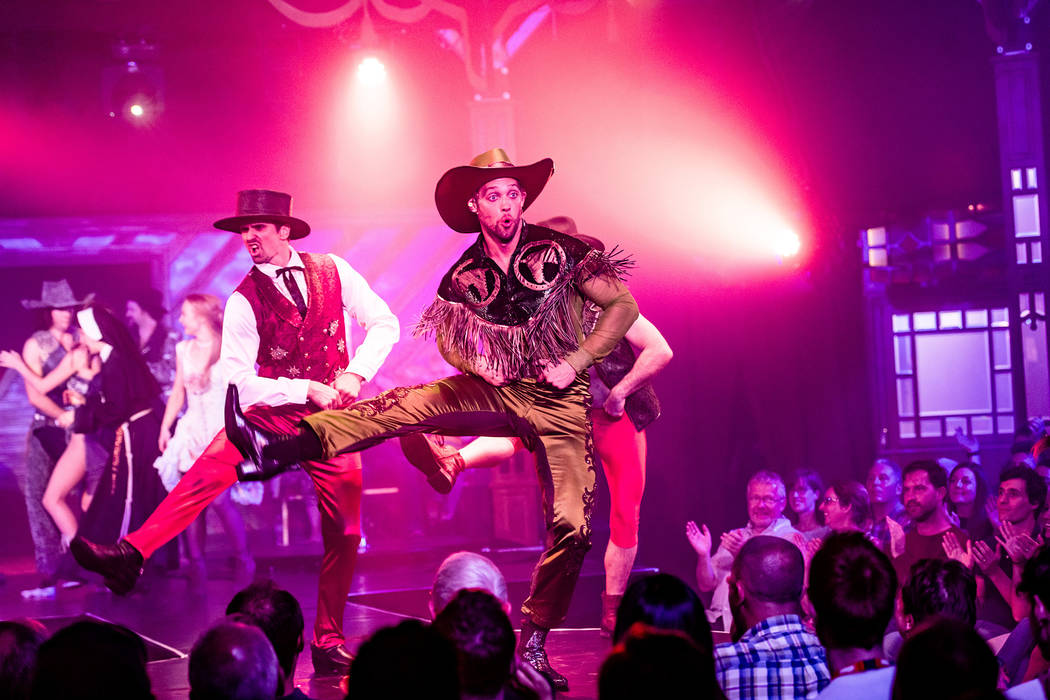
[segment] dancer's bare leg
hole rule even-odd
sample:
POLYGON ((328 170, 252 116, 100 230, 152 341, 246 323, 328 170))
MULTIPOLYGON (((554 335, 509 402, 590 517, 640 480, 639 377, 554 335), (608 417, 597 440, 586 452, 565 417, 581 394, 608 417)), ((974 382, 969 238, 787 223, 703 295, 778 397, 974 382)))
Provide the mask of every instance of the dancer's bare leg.
POLYGON ((502 437, 479 437, 459 450, 459 453, 463 460, 465 468, 491 468, 497 466, 514 455, 519 450, 524 448, 519 439, 502 437))
POLYGON ((625 592, 630 574, 637 554, 637 544, 628 548, 621 547, 610 541, 605 552, 604 562, 606 578, 605 590, 608 595, 621 595, 625 592))
POLYGON ((42 504, 54 521, 62 536, 63 547, 67 547, 69 542, 76 534, 78 526, 78 519, 66 502, 66 498, 71 490, 83 479, 86 471, 86 459, 85 436, 74 432, 65 450, 57 462, 42 498, 42 504))

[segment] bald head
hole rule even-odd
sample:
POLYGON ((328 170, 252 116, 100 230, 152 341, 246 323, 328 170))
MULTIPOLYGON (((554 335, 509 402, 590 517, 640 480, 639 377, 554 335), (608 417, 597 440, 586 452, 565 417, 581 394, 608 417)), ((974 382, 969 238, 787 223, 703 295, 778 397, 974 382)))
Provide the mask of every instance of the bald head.
POLYGON ((802 595, 804 575, 804 564, 801 552, 795 545, 779 537, 759 535, 751 538, 743 545, 733 565, 733 577, 752 600, 765 603, 779 604, 798 603, 802 595))
POLYGON ((280 675, 277 657, 271 644, 260 628, 227 617, 212 627, 199 638, 191 652, 189 662, 190 700, 269 700, 275 698, 279 689, 280 675))

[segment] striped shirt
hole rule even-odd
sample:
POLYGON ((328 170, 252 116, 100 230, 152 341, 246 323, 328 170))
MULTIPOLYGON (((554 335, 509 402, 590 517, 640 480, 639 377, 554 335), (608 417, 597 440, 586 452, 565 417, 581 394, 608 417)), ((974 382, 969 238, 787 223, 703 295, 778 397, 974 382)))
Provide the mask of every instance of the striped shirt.
POLYGON ((775 700, 797 698, 812 698, 829 683, 830 677, 824 650, 816 636, 807 631, 797 615, 781 615, 768 618, 749 629, 736 643, 719 644, 715 649, 716 676, 728 700, 759 698, 775 700))

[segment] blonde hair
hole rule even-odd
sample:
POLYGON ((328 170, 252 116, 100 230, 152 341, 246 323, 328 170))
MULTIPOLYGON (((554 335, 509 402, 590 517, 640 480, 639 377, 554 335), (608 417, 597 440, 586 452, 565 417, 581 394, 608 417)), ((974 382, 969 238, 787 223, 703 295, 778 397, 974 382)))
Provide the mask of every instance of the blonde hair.
POLYGON ((214 295, 201 293, 192 293, 186 296, 184 303, 188 303, 193 307, 194 311, 209 327, 213 331, 215 338, 208 364, 209 368, 217 362, 220 354, 223 318, 223 306, 219 298, 214 295))

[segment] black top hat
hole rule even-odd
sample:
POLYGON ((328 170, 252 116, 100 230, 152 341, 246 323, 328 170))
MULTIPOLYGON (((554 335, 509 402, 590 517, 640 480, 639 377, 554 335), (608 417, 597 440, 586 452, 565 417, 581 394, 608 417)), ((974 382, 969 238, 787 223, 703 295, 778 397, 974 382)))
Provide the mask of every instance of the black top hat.
POLYGON ((546 158, 526 166, 513 166, 503 148, 495 148, 475 157, 469 165, 456 167, 446 172, 438 182, 435 193, 435 200, 440 217, 454 230, 463 233, 472 233, 482 230, 477 215, 468 208, 467 203, 482 185, 494 179, 511 178, 518 180, 525 193, 524 210, 530 206, 543 189, 554 171, 553 160, 546 158))
POLYGON ((219 229, 239 233, 244 225, 259 222, 265 222, 288 226, 291 230, 290 239, 301 239, 310 233, 310 227, 305 221, 291 216, 291 198, 289 194, 269 190, 255 189, 238 192, 237 200, 236 215, 215 222, 214 226, 219 229))

